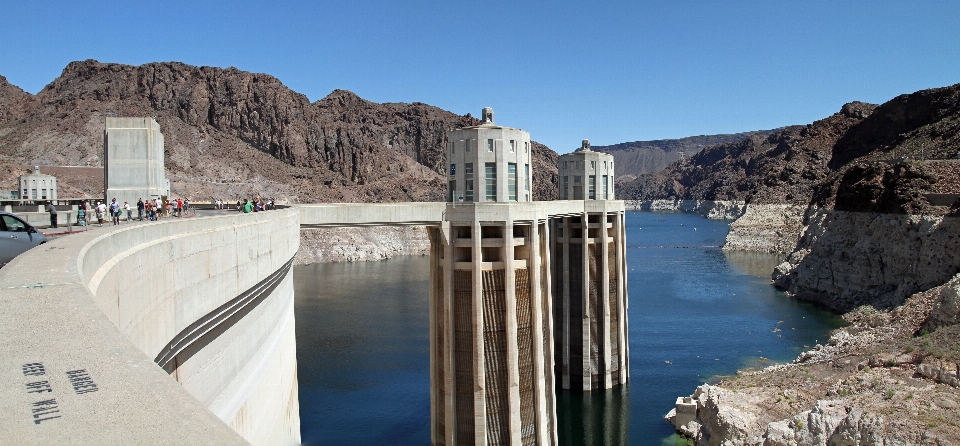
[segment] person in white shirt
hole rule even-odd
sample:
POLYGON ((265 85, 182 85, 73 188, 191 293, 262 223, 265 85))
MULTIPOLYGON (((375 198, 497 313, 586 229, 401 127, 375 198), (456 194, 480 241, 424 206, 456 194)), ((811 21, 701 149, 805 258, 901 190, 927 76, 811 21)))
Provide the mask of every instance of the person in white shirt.
POLYGON ((98 203, 96 209, 96 214, 98 221, 98 225, 102 227, 103 220, 104 214, 105 214, 107 209, 105 204, 102 202, 98 201, 98 203))
POLYGON ((155 201, 156 207, 157 217, 158 221, 161 217, 161 216, 163 209, 163 203, 162 199, 158 197, 155 201))
POLYGON ((123 206, 126 211, 127 218, 127 222, 133 221, 132 220, 132 211, 130 206, 128 202, 125 201, 123 206))

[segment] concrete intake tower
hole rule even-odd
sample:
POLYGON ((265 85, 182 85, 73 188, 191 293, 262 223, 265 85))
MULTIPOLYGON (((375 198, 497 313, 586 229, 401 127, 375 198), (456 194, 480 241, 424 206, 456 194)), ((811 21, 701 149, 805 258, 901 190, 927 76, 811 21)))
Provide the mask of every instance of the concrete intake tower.
POLYGON ((431 242, 430 299, 431 438, 434 445, 557 445, 557 388, 583 390, 608 388, 627 382, 626 286, 623 201, 612 201, 613 168, 611 155, 603 172, 601 199, 557 201, 531 202, 530 139, 528 131, 494 125, 492 109, 485 108, 482 124, 448 132, 447 158, 450 163, 446 206, 440 226, 428 227, 431 242))

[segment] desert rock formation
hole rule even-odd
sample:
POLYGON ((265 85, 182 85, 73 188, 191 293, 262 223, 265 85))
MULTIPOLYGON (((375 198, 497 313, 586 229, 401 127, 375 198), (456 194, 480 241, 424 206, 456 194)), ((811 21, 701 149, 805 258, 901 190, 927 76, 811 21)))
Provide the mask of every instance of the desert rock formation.
MULTIPOLYGON (((86 61, 69 63, 61 75, 36 95, 27 94, 0 77, 0 161, 3 165, 102 166, 102 135, 105 116, 154 116, 165 135, 166 163, 173 194, 200 201, 218 198, 229 200, 260 195, 290 202, 373 202, 442 200, 445 187, 445 131, 479 122, 469 114, 460 116, 423 103, 373 103, 345 90, 336 90, 321 100, 310 103, 306 96, 293 91, 272 76, 242 71, 234 68, 197 67, 175 62, 133 66, 86 61)), ((542 200, 556 195, 556 152, 534 143, 534 196, 542 200)), ((85 190, 97 185, 73 185, 74 189, 85 190)))

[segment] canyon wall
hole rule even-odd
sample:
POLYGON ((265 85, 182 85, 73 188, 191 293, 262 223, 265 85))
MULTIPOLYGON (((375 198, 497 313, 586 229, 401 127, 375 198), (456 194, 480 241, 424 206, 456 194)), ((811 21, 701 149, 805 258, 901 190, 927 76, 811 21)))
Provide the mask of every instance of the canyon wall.
POLYGON ((744 206, 745 212, 731 224, 723 249, 787 254, 793 251, 803 227, 804 206, 788 204, 752 204, 744 206))
POLYGON ((646 200, 642 201, 634 200, 627 202, 626 209, 628 210, 669 211, 689 212, 699 214, 707 218, 714 219, 722 219, 731 220, 736 219, 742 215, 746 206, 743 201, 713 200, 661 199, 656 200, 646 200))
MULTIPOLYGON (((446 131, 480 123, 468 113, 462 116, 422 103, 374 103, 346 90, 337 90, 314 102, 287 87, 276 77, 229 68, 194 66, 176 62, 151 63, 135 66, 86 60, 68 64, 60 76, 35 95, 24 92, 0 76, 0 186, 12 183, 24 166, 103 166, 103 123, 106 116, 153 116, 165 136, 166 168, 173 194, 196 201, 220 198, 230 202, 259 195, 290 203, 430 201, 442 200, 446 186, 446 131)), ((541 144, 532 143, 533 194, 539 200, 556 197, 556 153, 541 144)), ((102 183, 70 178, 60 187, 94 194, 102 188, 102 183)))
POLYGON ((796 250, 773 273, 774 283, 799 298, 815 302, 839 312, 849 311, 861 305, 871 305, 877 308, 889 308, 901 305, 912 294, 943 284, 960 270, 960 218, 949 216, 893 214, 812 209, 796 250))
POLYGON ((336 228, 304 229, 300 230, 300 248, 294 260, 294 264, 376 261, 404 255, 429 255, 430 242, 424 226, 380 226, 378 227, 344 227, 336 228))

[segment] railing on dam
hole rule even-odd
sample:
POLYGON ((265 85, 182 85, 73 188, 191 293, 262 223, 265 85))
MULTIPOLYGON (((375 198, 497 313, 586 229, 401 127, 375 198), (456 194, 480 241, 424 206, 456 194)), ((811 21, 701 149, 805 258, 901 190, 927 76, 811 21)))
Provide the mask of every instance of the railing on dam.
POLYGON ((558 200, 527 202, 521 204, 509 202, 486 202, 478 209, 478 203, 413 202, 403 203, 334 203, 297 205, 293 207, 299 210, 301 228, 310 228, 360 226, 439 225, 446 213, 464 210, 483 209, 500 218, 504 212, 500 209, 514 208, 525 214, 538 215, 542 218, 547 218, 623 209, 624 205, 623 201, 591 200, 558 200))
POLYGON ((99 229, 66 236, 28 251, 0 270, 0 353, 0 430, 6 438, 19 438, 31 443, 217 443, 294 443, 299 441, 291 261, 298 247, 299 213, 292 209, 261 213, 185 219, 99 229))

